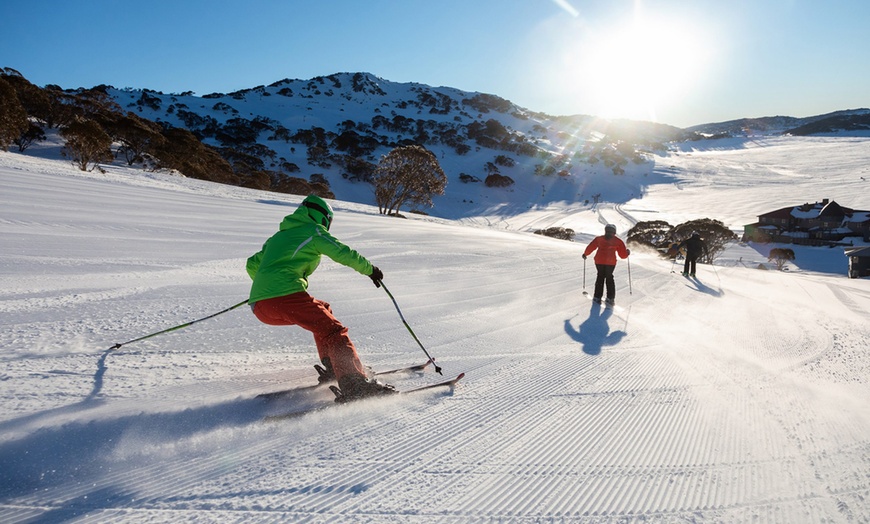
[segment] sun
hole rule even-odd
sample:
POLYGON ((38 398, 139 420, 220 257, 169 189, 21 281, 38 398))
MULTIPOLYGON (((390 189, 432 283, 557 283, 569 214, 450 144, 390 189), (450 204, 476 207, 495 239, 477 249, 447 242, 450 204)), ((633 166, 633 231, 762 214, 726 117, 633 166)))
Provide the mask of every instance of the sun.
POLYGON ((571 96, 582 97, 581 101, 590 114, 607 118, 627 118, 657 121, 657 108, 676 103, 701 80, 709 54, 707 42, 702 37, 696 24, 691 24, 672 18, 648 18, 637 12, 632 19, 597 31, 584 30, 583 37, 563 48, 562 73, 572 87, 571 96))

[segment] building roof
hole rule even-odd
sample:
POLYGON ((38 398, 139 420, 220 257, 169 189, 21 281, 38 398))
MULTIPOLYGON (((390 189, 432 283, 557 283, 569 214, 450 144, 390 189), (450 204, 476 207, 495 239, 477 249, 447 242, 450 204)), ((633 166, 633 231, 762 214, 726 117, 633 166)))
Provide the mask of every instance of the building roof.
POLYGON ((794 208, 794 206, 784 208, 774 211, 770 212, 759 215, 759 219, 764 217, 773 218, 788 218, 791 214, 794 208))
POLYGON ((855 257, 870 257, 870 246, 861 247, 846 249, 845 252, 846 256, 855 257))
POLYGON ((832 200, 828 203, 821 209, 819 213, 819 217, 830 217, 841 218, 847 215, 851 215, 852 210, 841 206, 835 201, 832 200))
POLYGON ((825 199, 821 202, 807 203, 801 205, 791 206, 758 215, 760 221, 765 218, 787 219, 791 217, 798 219, 808 220, 820 218, 839 220, 841 221, 848 219, 849 222, 862 222, 870 220, 870 211, 862 210, 856 210, 842 206, 835 201, 825 199))

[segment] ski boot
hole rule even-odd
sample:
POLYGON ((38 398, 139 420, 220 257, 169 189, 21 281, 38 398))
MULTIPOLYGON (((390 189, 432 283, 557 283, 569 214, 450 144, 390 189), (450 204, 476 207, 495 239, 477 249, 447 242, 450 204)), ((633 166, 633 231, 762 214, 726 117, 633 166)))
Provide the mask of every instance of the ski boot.
POLYGON ((318 383, 321 384, 334 381, 336 378, 331 363, 330 359, 327 357, 322 359, 322 365, 316 365, 314 366, 318 374, 318 383))
POLYGON ((615 299, 611 298, 607 298, 605 301, 605 305, 608 307, 611 307, 615 305, 615 299))
POLYGON ((362 375, 353 374, 344 376, 339 379, 337 388, 331 388, 336 395, 336 402, 342 403, 370 397, 390 395, 399 393, 392 385, 383 383, 375 379, 369 379, 362 375))

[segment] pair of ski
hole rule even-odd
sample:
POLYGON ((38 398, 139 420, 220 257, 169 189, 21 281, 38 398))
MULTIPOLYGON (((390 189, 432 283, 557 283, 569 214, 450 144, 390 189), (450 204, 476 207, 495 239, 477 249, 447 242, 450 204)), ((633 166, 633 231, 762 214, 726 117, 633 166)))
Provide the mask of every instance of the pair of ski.
MULTIPOLYGON (((330 383, 330 380, 322 380, 317 384, 298 387, 258 395, 256 398, 266 400, 275 400, 298 393, 318 389, 330 383)), ((463 372, 453 378, 409 389, 398 391, 400 395, 410 394, 441 387, 452 388, 465 376, 463 372)), ((372 373, 373 377, 396 374, 417 372, 422 371, 435 361, 430 359, 426 363, 372 373)), ((281 420, 291 418, 295 418, 315 411, 319 411, 333 404, 329 404, 313 408, 284 414, 266 416, 267 421, 281 420)), ((336 403, 346 403, 338 387, 330 384, 329 389, 336 395, 336 403)), ((318 373, 323 374, 318 369, 318 373)))
POLYGON ((611 309, 615 311, 622 311, 625 309, 620 306, 612 303, 608 303, 605 301, 600 300, 596 300, 589 292, 584 290, 583 295, 597 305, 603 306, 608 309, 611 309))

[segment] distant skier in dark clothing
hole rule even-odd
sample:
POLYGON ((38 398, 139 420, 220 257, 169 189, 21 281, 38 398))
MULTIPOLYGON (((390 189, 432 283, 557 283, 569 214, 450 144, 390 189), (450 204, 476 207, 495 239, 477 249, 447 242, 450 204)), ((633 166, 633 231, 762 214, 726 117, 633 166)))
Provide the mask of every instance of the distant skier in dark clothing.
POLYGON ((604 235, 594 238, 584 251, 582 257, 585 261, 587 256, 597 249, 594 259, 597 271, 597 276, 595 284, 593 299, 596 303, 600 303, 606 286, 607 293, 606 298, 606 305, 614 305, 616 292, 613 274, 617 261, 617 254, 624 259, 628 257, 630 253, 623 241, 616 236, 616 227, 612 224, 606 224, 604 235))
POLYGON ((683 276, 695 276, 697 259, 703 254, 707 253, 707 247, 705 243, 700 237, 699 233, 694 232, 691 237, 680 243, 677 249, 678 251, 685 247, 686 251, 683 276))

